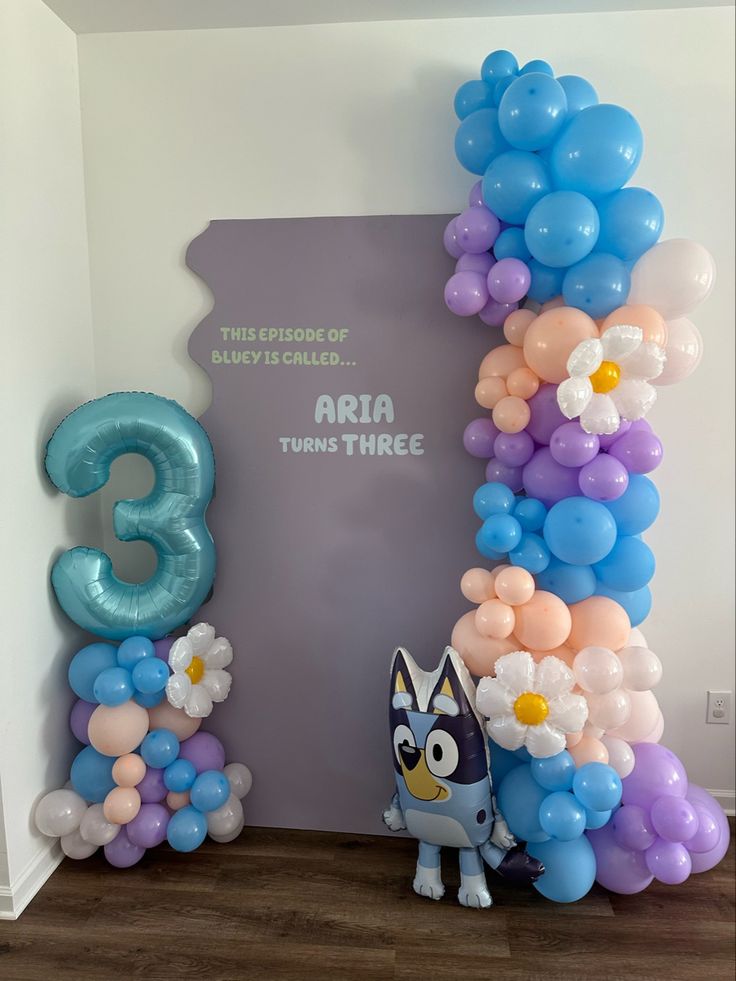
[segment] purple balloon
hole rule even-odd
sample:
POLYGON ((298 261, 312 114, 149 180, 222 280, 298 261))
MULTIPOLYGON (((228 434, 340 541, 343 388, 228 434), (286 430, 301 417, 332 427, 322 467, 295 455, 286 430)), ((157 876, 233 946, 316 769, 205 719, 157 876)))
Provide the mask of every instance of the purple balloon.
POLYGON ((164 800, 168 792, 163 780, 163 769, 153 768, 147 766, 145 776, 136 787, 144 804, 151 803, 156 803, 164 800))
POLYGON ((463 254, 463 250, 457 240, 455 226, 456 219, 452 218, 448 223, 443 234, 443 245, 448 254, 457 260, 463 254))
POLYGON ((657 838, 644 854, 644 859, 649 870, 657 880, 665 884, 672 885, 680 884, 688 878, 692 870, 692 863, 690 854, 683 844, 666 840, 662 838, 657 838))
POLYGON ((621 807, 615 812, 611 819, 612 834, 617 844, 624 848, 643 852, 654 843, 657 836, 648 812, 643 808, 637 805, 629 804, 621 807))
POLYGON ((598 435, 586 433, 577 421, 572 421, 564 423, 553 431, 549 443, 552 456, 555 461, 564 466, 574 468, 581 467, 595 460, 599 452, 600 441, 598 435))
POLYGON ((523 467, 533 456, 535 449, 535 443, 531 436, 524 430, 516 433, 499 433, 495 440, 493 447, 493 454, 497 460, 506 465, 514 468, 523 467))
POLYGON ((652 432, 641 429, 635 429, 632 423, 632 428, 612 445, 609 451, 610 455, 618 460, 625 466, 629 473, 644 474, 651 472, 661 463, 663 452, 662 442, 652 432))
POLYGON ((535 452, 533 456, 523 469, 523 486, 528 496, 540 499, 547 507, 566 498, 579 496, 578 476, 580 470, 563 466, 555 461, 548 446, 543 446, 535 452))
POLYGON ((195 767, 198 774, 207 770, 222 770, 225 765, 225 751, 222 743, 212 734, 200 730, 180 744, 179 757, 190 761, 195 767))
POLYGON ((493 299, 489 298, 483 309, 479 311, 479 317, 486 325, 494 327, 502 327, 507 317, 518 308, 518 303, 499 303, 493 299))
POLYGON ((492 298, 501 303, 511 303, 520 301, 527 293, 530 285, 531 275, 528 266, 522 261, 516 258, 509 257, 498 260, 488 274, 487 284, 489 292, 492 298))
POLYGON ((503 483, 513 491, 517 493, 523 489, 523 471, 521 467, 512 467, 505 464, 495 458, 490 459, 486 467, 485 476, 487 482, 496 482, 503 483))
POLYGON ((126 827, 122 826, 116 837, 104 847, 104 853, 108 862, 116 868, 128 868, 136 864, 145 854, 146 849, 131 842, 126 831, 126 827))
POLYGON ((698 829, 698 817, 694 807, 686 798, 669 796, 665 795, 655 801, 650 810, 651 821, 658 835, 665 840, 672 842, 687 842, 694 836, 698 829))
POLYGON ((696 873, 707 871, 716 866, 724 857, 728 849, 730 841, 730 829, 728 819, 717 801, 703 788, 694 784, 689 784, 687 796, 690 802, 707 810, 719 828, 719 836, 717 844, 707 852, 695 853, 691 848, 692 871, 696 873))
POLYGON ((476 253, 482 253, 488 251, 494 243, 500 231, 500 224, 498 218, 484 205, 467 207, 455 220, 455 233, 458 244, 465 252, 476 253))
POLYGON ((88 726, 91 715, 97 707, 97 704, 78 699, 74 704, 71 710, 69 721, 70 729, 77 740, 86 745, 90 745, 90 741, 88 735, 88 726))
POLYGON ((467 253, 461 256, 457 261, 455 269, 456 273, 463 272, 476 272, 487 277, 491 269, 495 263, 494 257, 488 252, 476 254, 467 253))
POLYGON ((620 420, 619 429, 614 433, 607 435, 604 434, 599 436, 600 447, 604 450, 609 450, 612 445, 622 436, 626 434, 630 430, 632 423, 627 420, 620 420))
POLYGON ((614 838, 611 823, 602 828, 586 832, 595 854, 597 867, 596 880, 605 888, 620 894, 629 895, 643 891, 652 882, 653 876, 646 864, 643 852, 622 847, 614 838))
POLYGON ((455 314, 459 316, 471 316, 480 312, 488 302, 488 296, 486 280, 482 274, 474 272, 462 272, 453 274, 445 285, 444 296, 447 307, 455 314))
POLYGON ((623 789, 622 800, 624 804, 636 804, 648 810, 660 796, 667 795, 685 798, 688 787, 686 771, 680 760, 668 748, 656 743, 643 742, 634 745, 635 761, 634 769, 622 782, 623 789))
POLYGON ((583 466, 579 473, 578 481, 580 490, 584 496, 600 502, 613 501, 622 496, 629 484, 629 475, 627 469, 621 462, 610 455, 601 453, 593 460, 583 466))
POLYGON ((474 457, 488 459, 493 456, 493 448, 495 440, 500 433, 491 418, 477 418, 469 423, 463 434, 463 444, 467 452, 474 457))
POLYGON ((134 845, 145 849, 154 847, 162 843, 166 838, 166 831, 170 817, 170 813, 167 807, 160 803, 144 803, 136 816, 126 826, 129 841, 134 845))
POLYGON ((478 180, 472 187, 469 193, 468 200, 469 207, 477 207, 484 206, 484 202, 482 194, 482 181, 478 180))
POLYGON ((155 656, 164 661, 168 664, 168 659, 171 648, 176 638, 172 637, 167 637, 154 642, 154 648, 155 656))
POLYGON ((686 842, 686 846, 690 852, 699 854, 711 851, 718 845, 720 838, 720 828, 712 813, 702 803, 695 801, 693 806, 698 819, 698 828, 694 836, 686 842))
MULTIPOLYGON (((543 384, 527 403, 530 410, 530 420, 527 425, 526 430, 538 444, 548 445, 555 430, 567 421, 565 417, 560 410, 557 401, 557 386, 552 384, 543 384)), ((576 488, 575 495, 579 493, 576 488)))

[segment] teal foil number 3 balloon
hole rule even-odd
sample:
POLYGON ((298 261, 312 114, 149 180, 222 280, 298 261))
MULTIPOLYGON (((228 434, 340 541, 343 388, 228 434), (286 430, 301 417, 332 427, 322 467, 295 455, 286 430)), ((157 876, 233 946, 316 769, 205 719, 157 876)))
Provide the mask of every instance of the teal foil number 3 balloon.
POLYGON ((144 540, 156 550, 158 565, 150 579, 137 585, 116 578, 109 556, 96 548, 76 547, 64 553, 54 564, 51 579, 58 600, 65 613, 84 630, 115 641, 136 633, 157 640, 191 618, 207 596, 214 580, 216 560, 214 543, 204 519, 214 488, 214 457, 209 438, 199 423, 175 402, 147 393, 115 393, 82 405, 63 420, 48 443, 45 467, 56 488, 72 497, 84 497, 101 489, 109 478, 111 464, 119 455, 137 453, 151 461, 155 476, 154 487, 145 498, 117 502, 112 510, 115 535, 122 541, 144 540))

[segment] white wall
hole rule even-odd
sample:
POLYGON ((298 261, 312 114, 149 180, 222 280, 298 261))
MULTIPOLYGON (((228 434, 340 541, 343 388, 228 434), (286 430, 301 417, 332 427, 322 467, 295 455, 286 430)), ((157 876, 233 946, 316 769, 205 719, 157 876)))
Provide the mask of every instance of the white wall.
POLYGON ((0 158, 0 314, 3 372, 0 396, 4 461, 2 487, 3 562, 2 567, 2 644, 3 682, 0 697, 0 796, 4 804, 4 837, 0 826, 0 850, 5 840, 7 855, 0 854, 0 916, 16 914, 55 865, 58 849, 31 827, 31 812, 38 796, 66 782, 74 744, 66 722, 72 698, 66 679, 66 665, 80 638, 54 604, 49 584, 49 568, 59 549, 83 541, 94 543, 101 533, 97 501, 74 504, 53 491, 42 470, 43 448, 55 425, 70 410, 95 394, 84 196, 76 37, 40 0, 4 0, 0 12, 0 128, 3 144, 0 158))

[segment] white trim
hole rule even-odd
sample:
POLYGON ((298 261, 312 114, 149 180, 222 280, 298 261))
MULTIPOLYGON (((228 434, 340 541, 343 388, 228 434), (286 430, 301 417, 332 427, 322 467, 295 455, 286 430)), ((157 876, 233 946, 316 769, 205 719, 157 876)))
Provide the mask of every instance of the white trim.
POLYGON ((21 873, 10 886, 0 886, 0 920, 16 920, 64 858, 57 838, 45 844, 28 863, 21 873))
POLYGON ((736 816, 736 793, 734 790, 708 789, 708 791, 717 801, 725 812, 727 816, 731 817, 736 816))

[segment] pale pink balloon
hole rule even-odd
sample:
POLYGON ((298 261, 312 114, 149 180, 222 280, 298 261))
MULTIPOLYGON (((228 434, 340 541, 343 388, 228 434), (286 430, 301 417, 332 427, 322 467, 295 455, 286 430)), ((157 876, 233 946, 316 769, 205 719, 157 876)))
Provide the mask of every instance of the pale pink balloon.
POLYGON ((646 736, 642 738, 641 742, 659 743, 661 741, 664 731, 664 717, 660 710, 657 721, 654 727, 646 736))
POLYGON ((665 346, 667 339, 667 328, 664 319, 660 313, 652 307, 640 304, 641 305, 626 305, 618 308, 610 313, 603 322, 601 328, 601 336, 611 327, 617 325, 627 325, 638 326, 642 331, 644 341, 654 343, 661 347, 665 346))
POLYGON ((668 338, 665 347, 666 361, 662 372, 656 379, 652 379, 653 383, 659 386, 673 384, 681 381, 690 376, 698 367, 702 358, 704 344, 702 336, 697 327, 687 318, 682 317, 668 322, 668 338))
POLYGON ((605 647, 589 646, 579 651, 575 658, 573 669, 576 681, 584 691, 601 695, 619 688, 623 678, 623 670, 621 662, 614 652, 605 647))
POLYGON ((651 691, 638 692, 629 690, 628 694, 631 708, 631 713, 626 723, 619 727, 608 731, 608 735, 620 738, 632 743, 644 741, 657 741, 646 739, 650 734, 654 732, 661 714, 657 700, 651 691))
POLYGON ((566 745, 569 751, 573 747, 578 745, 583 738, 583 732, 569 733, 566 734, 566 745))
POLYGON ((176 811, 190 804, 190 795, 189 791, 179 792, 170 791, 167 795, 166 799, 166 803, 172 811, 176 811))
POLYGON ((471 602, 480 604, 495 596, 494 577, 490 571, 477 567, 465 572, 461 580, 460 586, 463 596, 471 602))
POLYGON ((520 567, 510 566, 496 574, 494 586, 496 593, 500 600, 512 606, 517 606, 527 603, 535 593, 535 583, 533 577, 527 570, 520 567))
POLYGON ((535 313, 528 309, 519 309, 512 312, 505 320, 503 329, 505 338, 510 344, 519 347, 523 346, 524 337, 529 326, 536 317, 535 313))
POLYGON ((540 313, 543 313, 549 310, 557 309, 565 306, 564 300, 562 296, 554 297, 542 304, 540 313))
POLYGON ((146 773, 146 765, 140 755, 134 753, 130 753, 119 757, 113 765, 112 770, 112 777, 118 786, 131 788, 136 786, 144 777, 146 773))
POLYGON ((608 751, 601 740, 589 736, 583 735, 581 739, 573 746, 568 746, 568 750, 572 756, 575 763, 578 768, 587 763, 595 762, 608 763, 609 759, 608 751))
POLYGON ((493 422, 500 432, 510 434, 518 433, 528 425, 531 417, 531 411, 526 401, 518 396, 508 395, 497 403, 493 409, 492 416, 493 422))
POLYGON ((622 779, 629 775, 633 770, 635 763, 635 753, 631 746, 625 740, 606 734, 601 740, 609 755, 609 763, 622 779))
POLYGON ((451 639, 451 646, 457 651, 472 674, 480 677, 493 675, 496 661, 502 655, 521 649, 521 645, 514 635, 504 639, 499 639, 484 637, 479 633, 475 625, 475 611, 469 611, 458 620, 453 629, 451 639))
POLYGON ((628 300, 630 304, 645 304, 656 308, 666 320, 684 316, 705 300, 712 290, 715 280, 715 262, 709 252, 699 243, 685 239, 673 239, 659 242, 643 254, 636 262, 631 272, 631 283, 628 300))
POLYGON ((533 397, 540 387, 540 380, 532 370, 525 367, 514 370, 508 377, 506 382, 509 395, 518 397, 527 400, 533 397))
POLYGON ((646 647, 634 646, 628 646, 619 652, 619 656, 623 670, 623 684, 625 688, 639 692, 649 690, 658 684, 662 676, 662 665, 657 655, 646 647))
POLYGON ((475 612, 475 625, 479 633, 485 637, 501 639, 507 638, 513 633, 515 624, 515 614, 513 608, 499 599, 491 599, 482 603, 475 612))
POLYGON ((499 401, 508 396, 505 380, 503 378, 495 376, 490 376, 480 380, 477 384, 475 390, 475 398, 477 403, 482 407, 488 409, 493 409, 499 401))
POLYGON ((591 724, 601 730, 606 731, 619 728, 627 722, 631 714, 631 705, 629 695, 624 689, 619 688, 604 694, 588 693, 586 697, 589 709, 589 720, 591 724))
POLYGON ((88 726, 88 735, 91 744, 96 750, 104 755, 117 757, 130 753, 139 746, 148 731, 149 725, 149 717, 146 710, 130 699, 129 701, 117 706, 99 705, 91 715, 88 726))
POLYGON ((627 646, 636 646, 648 648, 648 643, 642 631, 637 627, 631 629, 628 640, 627 646))
POLYGON ((524 338, 523 353, 527 366, 545 381, 558 384, 568 377, 567 360, 574 349, 581 341, 598 337, 598 329, 594 321, 580 309, 563 307, 549 309, 540 314, 529 327, 524 338))
POLYGON ((181 742, 198 731, 202 722, 201 718, 191 718, 187 716, 183 709, 177 709, 172 706, 164 699, 160 704, 148 710, 151 729, 164 728, 171 730, 181 742))
POLYGON ((479 369, 479 380, 493 376, 498 376, 505 379, 515 369, 526 366, 523 352, 519 347, 505 343, 493 349, 484 357, 479 369))
POLYGON ((602 596, 592 596, 571 606, 570 611, 572 622, 568 644, 573 649, 579 651, 588 646, 606 647, 615 652, 626 646, 631 628, 629 618, 622 606, 612 599, 602 596))
POLYGON ((516 608, 516 620, 515 635, 526 649, 541 651, 549 651, 566 643, 570 633, 571 625, 570 611, 566 604, 554 594, 538 589, 526 603, 516 608))
POLYGON ((128 823, 135 818, 141 808, 141 798, 136 788, 118 786, 109 792, 103 803, 103 813, 106 820, 112 824, 122 825, 128 823))

